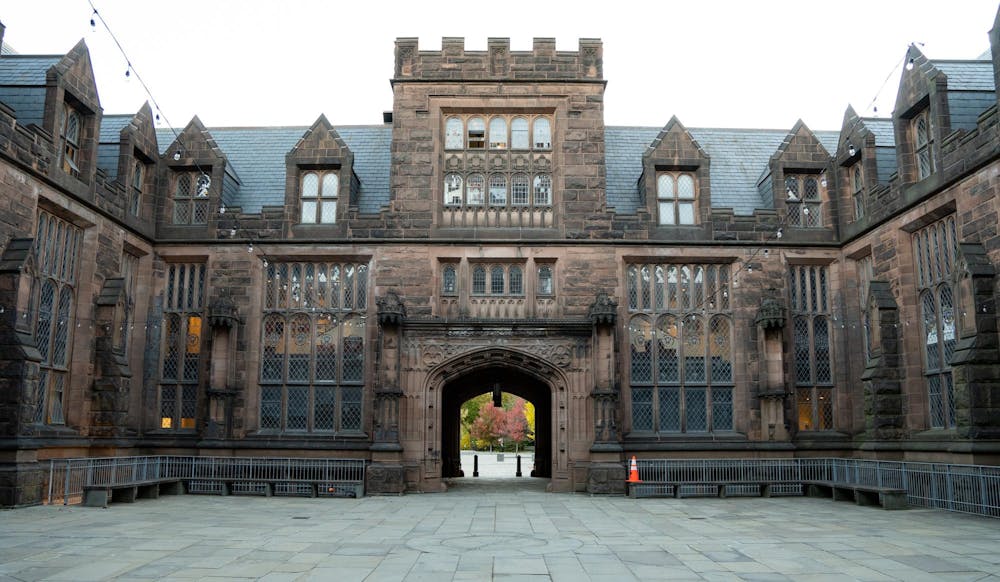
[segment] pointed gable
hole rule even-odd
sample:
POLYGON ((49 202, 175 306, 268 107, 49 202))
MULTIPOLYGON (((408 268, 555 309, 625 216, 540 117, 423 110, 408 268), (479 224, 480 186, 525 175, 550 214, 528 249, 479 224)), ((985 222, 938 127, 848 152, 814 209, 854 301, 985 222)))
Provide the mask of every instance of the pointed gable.
POLYGON ((888 119, 860 117, 849 104, 842 122, 837 152, 833 156, 840 167, 848 167, 861 160, 864 165, 864 182, 867 188, 888 183, 891 175, 896 172, 895 139, 892 121, 888 119))
POLYGON ((292 223, 311 224, 322 224, 328 228, 334 226, 341 229, 345 226, 341 221, 346 215, 346 209, 357 206, 360 188, 360 182, 354 171, 354 154, 325 116, 321 114, 286 156, 286 207, 293 209, 292 223), (311 198, 308 202, 302 201, 302 183, 307 174, 315 174, 314 178, 318 180, 320 175, 331 179, 336 178, 336 192, 327 192, 328 182, 318 191, 319 204, 336 204, 336 216, 333 221, 327 222, 330 216, 305 218, 303 209, 315 208, 316 201, 311 198))
POLYGON ((159 150, 153 114, 148 100, 131 119, 129 123, 121 130, 120 136, 123 144, 127 139, 136 150, 149 161, 153 161, 158 155, 159 150))
POLYGON ((644 159, 655 159, 657 164, 671 165, 676 167, 697 166, 702 162, 708 160, 709 156, 675 115, 668 122, 649 146, 644 154, 644 159))
POLYGON ((787 167, 792 167, 803 169, 825 168, 829 161, 831 155, 816 136, 800 118, 783 140, 771 160, 787 167))
POLYGON ((780 216, 787 216, 789 226, 816 228, 830 226, 827 181, 824 177, 832 159, 830 154, 822 143, 800 118, 785 136, 770 160, 768 172, 757 185, 762 198, 770 196, 780 216))
MULTIPOLYGON (((934 91, 937 78, 940 73, 933 64, 914 44, 908 48, 905 58, 906 64, 901 75, 894 111, 894 117, 911 118, 915 109, 926 106, 926 101, 934 91)), ((946 79, 942 75, 941 82, 946 79)))
POLYGON ((350 149, 327 119, 322 113, 287 155, 287 159, 293 160, 298 164, 315 164, 319 165, 344 164, 345 160, 353 157, 350 149))
POLYGON ((47 80, 50 84, 59 84, 62 89, 71 94, 72 98, 90 113, 97 113, 101 108, 89 50, 84 40, 82 38, 66 55, 47 72, 47 80))
POLYGON ((678 119, 674 115, 649 145, 642 157, 643 169, 638 181, 638 192, 646 210, 660 226, 690 226, 703 224, 711 209, 710 188, 710 160, 707 153, 678 119))

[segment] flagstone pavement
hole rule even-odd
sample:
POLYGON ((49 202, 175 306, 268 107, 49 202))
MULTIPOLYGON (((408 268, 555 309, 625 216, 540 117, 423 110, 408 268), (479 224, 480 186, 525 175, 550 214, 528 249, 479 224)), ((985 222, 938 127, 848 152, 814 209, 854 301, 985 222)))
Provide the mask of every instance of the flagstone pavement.
POLYGON ((448 493, 338 499, 182 495, 99 508, 44 506, 0 511, 0 580, 97 580, 432 581, 621 581, 640 580, 780 581, 903 580, 908 582, 962 580, 1000 580, 1000 520, 922 509, 891 511, 816 498, 640 499, 545 493, 545 480, 527 478, 455 478, 448 493))

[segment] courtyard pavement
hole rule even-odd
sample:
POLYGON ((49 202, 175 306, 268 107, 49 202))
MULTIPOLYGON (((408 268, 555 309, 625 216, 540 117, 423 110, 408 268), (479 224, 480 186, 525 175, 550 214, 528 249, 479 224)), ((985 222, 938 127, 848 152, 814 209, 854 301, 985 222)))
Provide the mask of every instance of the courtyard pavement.
MULTIPOLYGON (((891 511, 816 498, 633 499, 545 493, 546 480, 527 478, 455 478, 448 493, 350 499, 319 499, 184 495, 97 508, 46 506, 0 511, 0 580, 243 580, 400 581, 495 580, 512 581, 747 580, 751 581, 902 580, 909 582, 953 580, 1000 580, 1000 520, 922 509, 891 511)), ((482 474, 490 455, 480 456, 482 474)))

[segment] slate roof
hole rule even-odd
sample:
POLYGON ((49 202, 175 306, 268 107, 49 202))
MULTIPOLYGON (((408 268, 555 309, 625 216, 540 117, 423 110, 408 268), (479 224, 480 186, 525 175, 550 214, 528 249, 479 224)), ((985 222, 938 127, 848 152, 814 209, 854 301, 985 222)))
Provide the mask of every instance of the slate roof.
POLYGON ((114 114, 112 115, 106 115, 102 116, 99 138, 99 143, 120 143, 120 133, 123 128, 127 126, 134 116, 130 114, 114 114))
MULTIPOLYGON (((208 128, 209 132, 228 159, 239 178, 240 185, 238 195, 228 203, 241 207, 244 212, 253 213, 260 212, 263 206, 280 206, 284 204, 285 188, 285 156, 298 142, 309 127, 232 128, 208 128)), ((389 202, 389 185, 391 126, 340 126, 335 128, 355 156, 354 171, 360 181, 359 208, 360 213, 376 213, 389 202)), ((162 154, 176 139, 171 129, 157 129, 157 138, 162 154)))
POLYGON ((31 86, 44 86, 46 82, 46 73, 48 69, 59 62, 64 57, 60 55, 31 56, 21 55, 4 55, 0 60, 0 85, 31 86))
POLYGON ((18 54, 16 50, 11 47, 10 45, 3 41, 0 45, 0 56, 14 55, 18 54))
MULTIPOLYGON (((895 147, 895 135, 893 123, 891 119, 875 118, 862 118, 861 123, 870 130, 875 137, 875 143, 876 147, 895 147)), ((835 153, 835 149, 830 152, 835 153)))
POLYGON ((987 91, 995 91, 994 71, 991 61, 954 61, 934 60, 930 62, 936 68, 948 76, 948 90, 987 91))
MULTIPOLYGON (((751 215, 756 208, 773 208, 773 200, 762 201, 757 188, 758 178, 767 167, 771 156, 776 152, 789 130, 688 128, 690 134, 710 156, 710 168, 712 207, 731 207, 737 215, 751 215)), ((639 205, 637 182, 642 170, 642 154, 659 133, 660 128, 607 126, 605 130, 606 164, 606 185, 608 205, 621 214, 633 214, 639 205)), ((815 136, 831 154, 836 151, 839 133, 835 131, 814 131, 815 136)))
POLYGON ((114 180, 117 176, 120 151, 120 132, 132 119, 134 115, 106 115, 102 117, 99 138, 97 164, 100 169, 104 170, 108 178, 114 180))

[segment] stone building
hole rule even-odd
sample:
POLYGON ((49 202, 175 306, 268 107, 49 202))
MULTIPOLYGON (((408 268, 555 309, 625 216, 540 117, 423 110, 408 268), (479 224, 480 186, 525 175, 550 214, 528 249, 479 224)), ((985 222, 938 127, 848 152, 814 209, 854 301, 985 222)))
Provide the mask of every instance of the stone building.
POLYGON ((556 491, 620 492, 627 457, 765 457, 832 456, 1000 464, 1000 379, 996 320, 1000 146, 996 87, 1000 61, 1000 27, 993 28, 991 54, 969 61, 934 61, 911 46, 892 118, 862 118, 848 106, 839 131, 814 131, 800 121, 788 130, 687 128, 675 117, 660 127, 605 127, 602 43, 582 38, 576 51, 557 51, 554 39, 538 38, 530 51, 512 51, 507 39, 490 39, 486 51, 467 51, 461 38, 444 38, 441 51, 421 51, 415 38, 395 41, 394 105, 380 126, 334 126, 323 114, 308 127, 206 128, 197 117, 176 132, 158 127, 148 104, 129 116, 104 114, 84 41, 60 56, 1 55, 0 74, 0 505, 39 503, 51 458, 164 454, 364 458, 369 461, 368 492, 443 491, 444 478, 460 474, 458 409, 467 398, 496 388, 524 397, 538 407, 536 473, 556 491))

